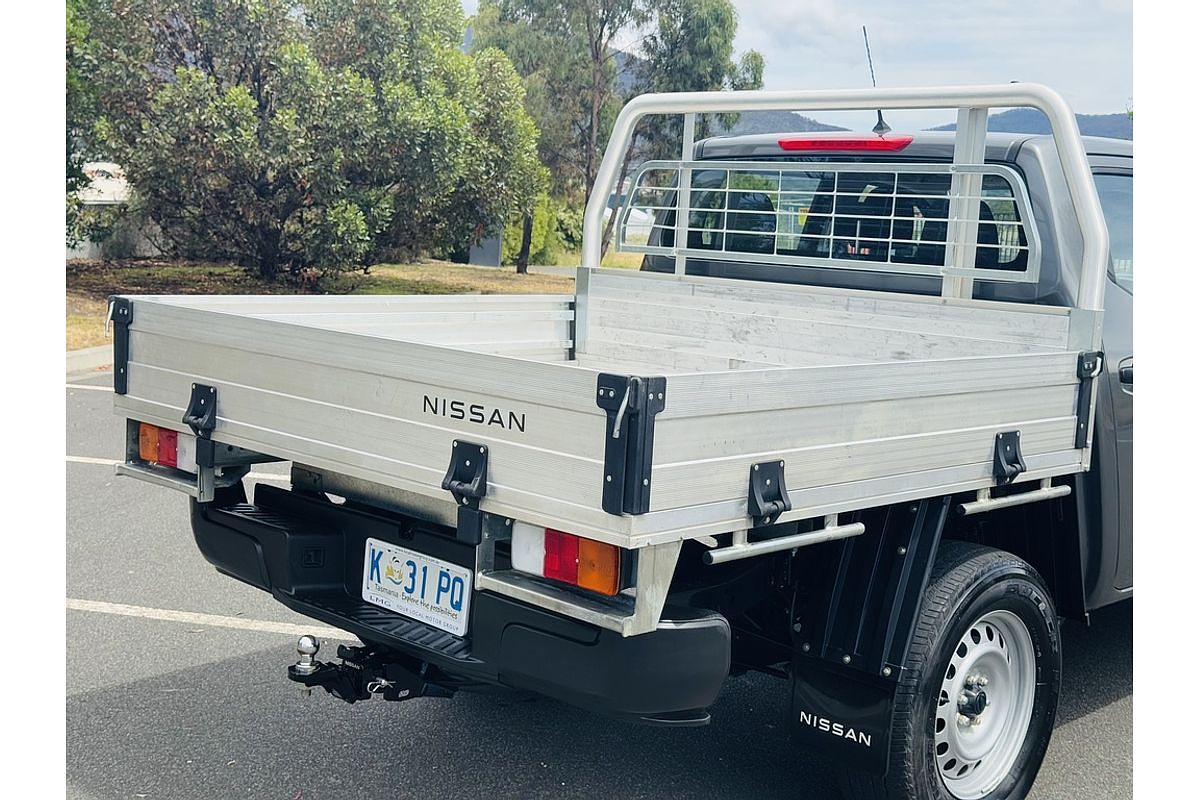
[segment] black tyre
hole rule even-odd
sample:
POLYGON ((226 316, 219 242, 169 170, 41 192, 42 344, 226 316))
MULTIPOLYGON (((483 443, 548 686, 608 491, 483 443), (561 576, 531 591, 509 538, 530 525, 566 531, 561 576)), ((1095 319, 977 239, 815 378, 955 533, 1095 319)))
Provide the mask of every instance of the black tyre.
POLYGON ((1061 682, 1061 646, 1056 611, 1045 584, 1030 565, 1010 553, 963 542, 945 542, 940 548, 897 692, 892 728, 889 773, 884 777, 845 772, 841 785, 850 800, 1018 800, 1027 796, 1043 760, 1053 729, 1061 682))

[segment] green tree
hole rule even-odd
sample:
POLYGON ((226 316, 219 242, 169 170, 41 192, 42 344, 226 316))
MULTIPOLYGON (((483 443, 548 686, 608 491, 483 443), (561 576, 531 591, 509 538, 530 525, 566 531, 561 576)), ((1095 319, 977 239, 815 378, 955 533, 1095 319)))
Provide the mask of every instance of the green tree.
MULTIPOLYGON (((736 62, 733 58, 733 44, 737 30, 736 12, 730 0, 659 0, 656 25, 642 41, 642 59, 638 64, 635 88, 638 93, 661 92, 748 90, 761 89, 764 64, 763 56, 755 50, 746 51, 736 62)), ((640 133, 649 158, 668 158, 677 156, 682 134, 682 116, 650 118, 640 133)), ((713 115, 698 115, 695 132, 697 139, 711 136, 716 120, 713 115)), ((737 123, 737 114, 721 115, 720 124, 726 129, 737 123)))
POLYGON ((77 195, 78 191, 87 186, 89 181, 83 170, 84 162, 97 154, 93 134, 93 130, 97 116, 97 98, 96 87, 89 78, 90 71, 89 26, 87 22, 88 4, 85 0, 68 0, 66 6, 66 159, 65 180, 66 202, 66 232, 68 245, 76 245, 85 234, 80 216, 81 207, 77 195))
MULTIPOLYGON (((751 49, 734 61, 733 44, 737 30, 736 12, 730 0, 658 0, 655 26, 643 39, 634 85, 635 93, 738 90, 761 89, 764 61, 760 53, 751 49)), ((635 130, 623 160, 616 186, 622 186, 634 160, 679 158, 684 118, 680 115, 645 117, 635 130)), ((697 139, 711 135, 716 118, 712 115, 698 115, 694 131, 697 139)), ((607 251, 617 215, 611 214, 603 236, 602 251, 607 251)), ((737 114, 720 115, 719 123, 727 129, 737 123, 737 114)))
MULTIPOLYGON (((616 38, 648 21, 654 0, 483 0, 473 26, 475 47, 497 47, 507 54, 526 84, 526 107, 541 131, 539 157, 547 167, 553 194, 580 202, 590 194, 611 124, 623 99, 618 87, 616 60, 619 52, 612 46, 616 38)), ((522 219, 523 241, 516 262, 518 272, 524 272, 528 266, 534 221, 529 213, 522 219)))
POLYGON ((500 53, 461 53, 464 20, 455 0, 164 0, 109 0, 91 23, 105 49, 97 64, 103 120, 98 128, 167 239, 180 254, 232 260, 255 269, 266 279, 310 266, 333 270, 362 264, 384 253, 455 249, 502 224, 510 213, 531 206, 539 190, 535 128, 522 107, 519 82, 500 53))
POLYGON ((476 135, 470 139, 465 163, 440 224, 447 228, 442 236, 458 252, 465 252, 470 242, 498 231, 511 213, 530 214, 548 182, 547 170, 539 161, 536 148, 537 130, 532 119, 523 112, 524 88, 512 65, 499 49, 491 48, 474 52, 471 57, 475 68, 471 73, 474 83, 468 90, 473 98, 469 123, 476 135), (475 220, 475 228, 462 228, 460 220, 475 220), (509 164, 501 175, 495 167, 499 164, 509 164))
MULTIPOLYGON (((730 0, 482 0, 474 25, 477 45, 502 48, 527 83, 526 106, 541 130, 540 157, 550 170, 553 190, 559 196, 587 197, 592 191, 599 162, 620 103, 627 99, 619 90, 614 42, 621 34, 650 27, 641 44, 640 57, 629 59, 636 65, 633 92, 738 90, 762 87, 763 57, 753 50, 733 60, 733 42, 738 21, 730 0)), ((641 125, 624 160, 621 184, 634 157, 677 156, 682 124, 679 118, 654 118, 641 125)), ((532 219, 525 217, 525 244, 517 261, 519 270, 528 258, 532 219)), ((714 122, 704 117, 697 126, 698 135, 708 135, 714 122)), ((721 120, 728 125, 737 120, 735 116, 721 120)))
POLYGON ((474 26, 477 46, 503 49, 528 85, 527 105, 543 133, 542 156, 553 175, 556 190, 563 194, 575 189, 590 193, 611 123, 622 100, 617 80, 615 39, 648 22, 655 0, 483 0, 474 26))

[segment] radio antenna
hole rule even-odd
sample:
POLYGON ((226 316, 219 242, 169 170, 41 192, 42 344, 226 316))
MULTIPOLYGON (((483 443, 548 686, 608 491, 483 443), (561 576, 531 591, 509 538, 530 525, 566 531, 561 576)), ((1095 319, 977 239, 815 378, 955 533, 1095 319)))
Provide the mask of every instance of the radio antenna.
MULTIPOLYGON (((862 27, 866 52, 873 88, 877 88, 875 75, 866 26, 864 24, 862 27)), ((882 136, 891 131, 890 127, 884 120, 881 109, 877 109, 877 122, 872 131, 878 135, 882 136)))

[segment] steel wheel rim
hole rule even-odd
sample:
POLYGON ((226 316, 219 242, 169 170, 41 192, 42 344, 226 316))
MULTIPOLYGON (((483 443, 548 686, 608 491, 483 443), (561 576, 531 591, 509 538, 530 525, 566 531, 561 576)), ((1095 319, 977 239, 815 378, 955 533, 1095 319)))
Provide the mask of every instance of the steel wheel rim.
POLYGON ((948 793, 961 800, 980 798, 994 790, 1009 773, 1019 757, 1031 720, 1036 690, 1036 661, 1032 637, 1024 622, 1011 611, 997 610, 983 615, 969 626, 956 646, 944 673, 934 714, 934 753, 938 773, 948 793))

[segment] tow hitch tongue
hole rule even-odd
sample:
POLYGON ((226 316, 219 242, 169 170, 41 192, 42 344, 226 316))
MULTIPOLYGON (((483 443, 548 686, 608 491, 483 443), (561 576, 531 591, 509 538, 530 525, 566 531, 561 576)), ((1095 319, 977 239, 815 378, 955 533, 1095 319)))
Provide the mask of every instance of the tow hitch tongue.
POLYGON ((336 655, 343 663, 320 662, 315 657, 321 647, 317 637, 304 635, 297 642, 298 662, 288 667, 288 678, 302 685, 304 696, 310 696, 313 687, 321 687, 334 696, 351 704, 378 695, 389 701, 401 701, 423 696, 434 697, 451 697, 452 691, 428 682, 424 677, 429 665, 422 663, 416 671, 396 660, 396 656, 367 646, 359 647, 338 646, 336 655))

